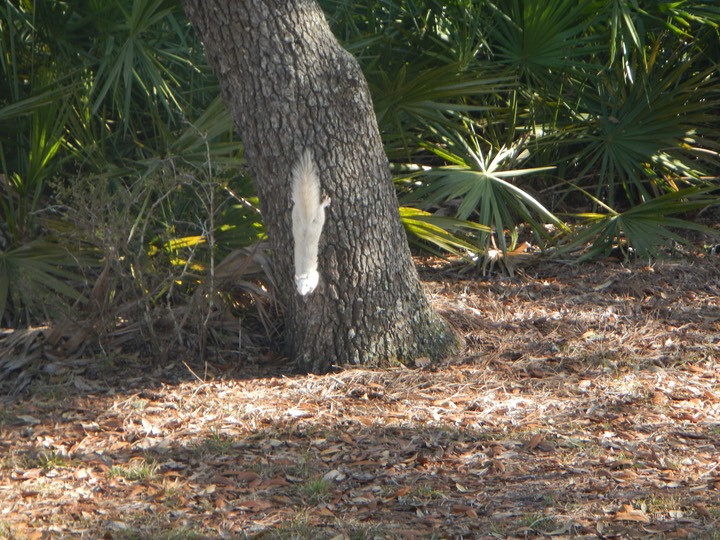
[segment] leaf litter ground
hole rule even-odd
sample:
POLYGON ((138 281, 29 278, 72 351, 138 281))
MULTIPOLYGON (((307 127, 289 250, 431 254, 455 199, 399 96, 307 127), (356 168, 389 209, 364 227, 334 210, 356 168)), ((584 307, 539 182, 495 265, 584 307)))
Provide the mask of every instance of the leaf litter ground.
POLYGON ((122 539, 256 538, 720 538, 720 261, 709 258, 625 267, 619 264, 571 267, 551 263, 515 277, 465 278, 427 260, 422 272, 434 303, 467 339, 467 351, 438 367, 379 370, 351 369, 323 376, 293 374, 280 359, 233 367, 217 363, 193 368, 181 359, 171 365, 149 367, 138 361, 83 359, 58 364, 51 375, 38 376, 22 393, 0 400, 0 539, 93 538, 122 539))

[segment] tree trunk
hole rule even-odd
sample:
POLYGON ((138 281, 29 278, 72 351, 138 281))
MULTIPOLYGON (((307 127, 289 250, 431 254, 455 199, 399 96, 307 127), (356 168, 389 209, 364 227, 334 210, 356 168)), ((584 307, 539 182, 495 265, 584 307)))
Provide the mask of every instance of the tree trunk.
POLYGON ((356 60, 338 44, 315 0, 186 0, 186 12, 204 44, 206 54, 219 80, 224 98, 245 146, 245 155, 255 181, 275 263, 275 276, 285 311, 287 352, 304 371, 323 372, 342 364, 385 365, 424 356, 437 359, 457 351, 459 338, 431 308, 418 279, 398 213, 396 196, 376 121, 367 84, 356 60), (300 297, 294 286, 291 185, 292 168, 306 148, 311 150, 319 173, 322 194, 330 197, 318 255, 320 283, 313 293, 300 297))

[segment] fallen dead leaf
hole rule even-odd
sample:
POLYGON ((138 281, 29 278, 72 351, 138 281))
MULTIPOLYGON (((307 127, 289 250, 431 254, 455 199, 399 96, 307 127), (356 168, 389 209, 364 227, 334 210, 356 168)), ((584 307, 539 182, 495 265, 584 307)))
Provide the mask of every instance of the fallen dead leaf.
POLYGON ((208 366, 212 380, 193 378, 179 360, 174 371, 150 362, 123 364, 120 371, 96 375, 83 366, 83 385, 64 384, 58 374, 74 374, 74 365, 53 361, 54 369, 17 395, 0 392, 0 537, 19 538, 166 538, 180 527, 189 527, 188 536, 203 538, 270 537, 300 528, 307 537, 347 539, 350 528, 368 526, 375 538, 428 538, 440 531, 447 538, 479 538, 487 530, 497 538, 551 537, 662 538, 700 537, 715 525, 720 487, 717 450, 720 445, 720 370, 716 344, 720 329, 720 259, 712 273, 698 274, 707 261, 695 261, 681 271, 660 262, 652 276, 640 266, 558 267, 547 261, 527 275, 439 279, 427 283, 436 305, 468 339, 469 354, 426 370, 353 368, 322 376, 293 374, 282 362, 208 366), (638 495, 668 501, 657 519, 631 503, 638 495), (154 464, 147 479, 130 479, 116 473, 136 461, 154 464), (572 497, 572 521, 555 515, 549 501, 565 508, 572 497))
POLYGON ((255 499, 257 500, 249 500, 238 503, 236 505, 237 508, 244 509, 253 512, 262 512, 269 509, 273 508, 276 504, 268 500, 255 499))
POLYGON ((630 504, 625 504, 620 511, 615 514, 613 518, 616 521, 628 521, 645 523, 649 523, 650 519, 644 511, 635 508, 630 504))

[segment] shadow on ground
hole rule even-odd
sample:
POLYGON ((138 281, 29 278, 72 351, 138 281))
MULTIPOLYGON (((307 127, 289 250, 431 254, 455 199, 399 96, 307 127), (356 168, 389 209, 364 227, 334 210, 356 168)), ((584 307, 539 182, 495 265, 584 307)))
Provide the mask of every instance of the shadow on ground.
POLYGON ((560 275, 427 282, 435 303, 468 338, 467 353, 431 370, 347 370, 323 376, 293 374, 279 358, 245 365, 175 361, 163 366, 126 359, 57 361, 49 371, 40 367, 23 393, 0 400, 0 538, 449 538, 604 537, 637 538, 677 537, 718 538, 720 471, 719 320, 717 266, 701 272, 691 265, 680 270, 675 267, 614 268, 560 275))

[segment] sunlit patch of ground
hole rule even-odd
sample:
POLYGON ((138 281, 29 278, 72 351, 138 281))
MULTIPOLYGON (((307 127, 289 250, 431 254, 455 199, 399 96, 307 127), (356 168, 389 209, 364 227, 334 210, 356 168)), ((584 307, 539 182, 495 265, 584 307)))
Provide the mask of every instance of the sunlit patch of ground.
POLYGON ((720 272, 717 260, 625 267, 616 264, 587 267, 548 266, 509 278, 462 279, 427 270, 427 288, 437 306, 467 338, 468 350, 442 365, 425 369, 349 370, 323 376, 296 376, 281 366, 240 366, 227 372, 211 365, 187 369, 180 358, 171 366, 147 366, 139 362, 77 363, 33 382, 23 395, 3 398, 0 413, 0 538, 391 538, 720 538, 720 272))

